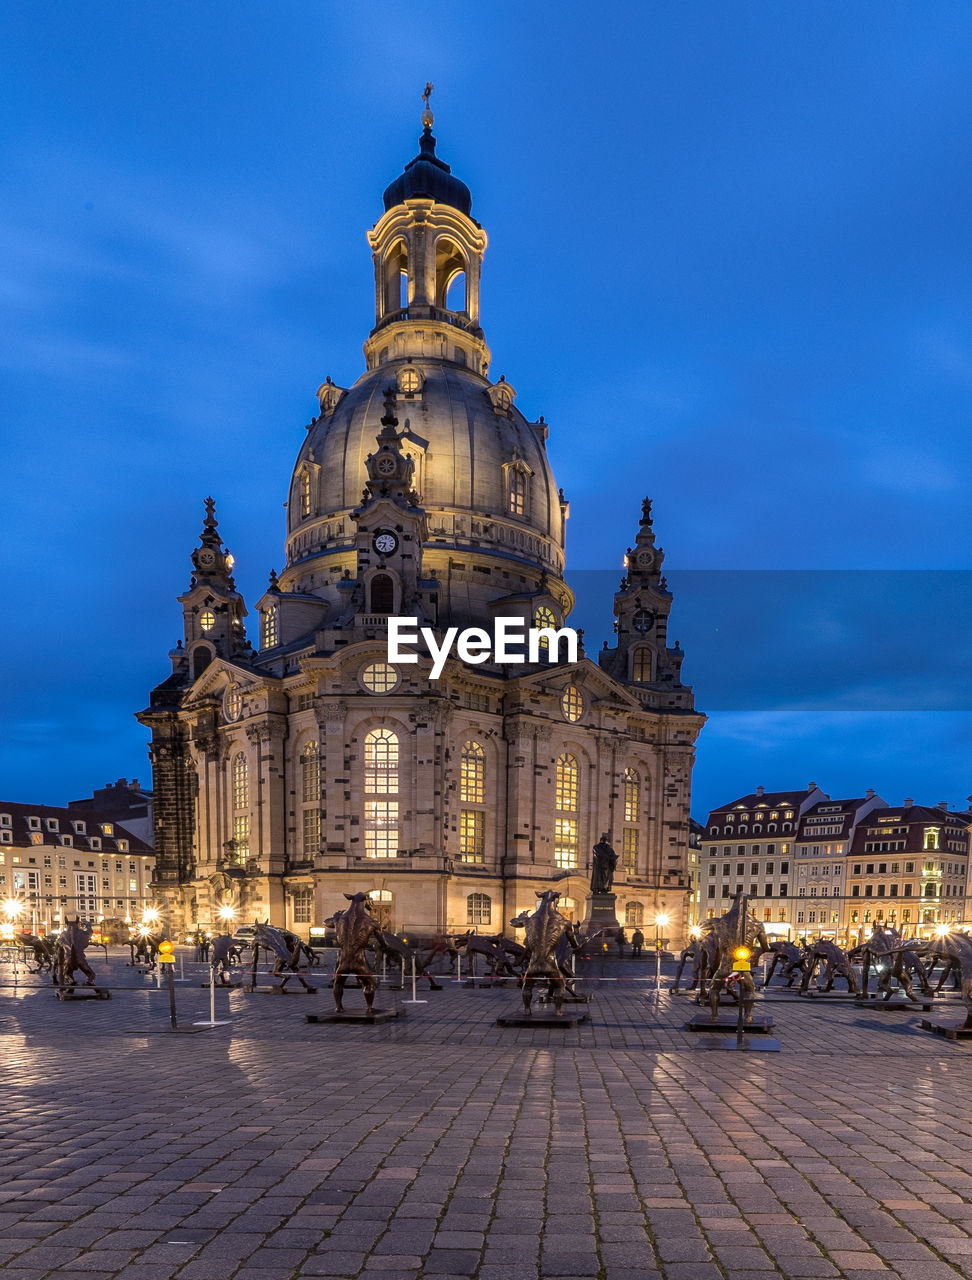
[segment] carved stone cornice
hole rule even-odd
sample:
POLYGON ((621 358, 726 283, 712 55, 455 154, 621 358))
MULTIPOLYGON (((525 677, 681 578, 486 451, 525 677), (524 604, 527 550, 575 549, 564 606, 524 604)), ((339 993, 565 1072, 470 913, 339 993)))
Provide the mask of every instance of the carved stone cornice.
POLYGON ((319 724, 334 724, 343 723, 346 717, 348 708, 345 700, 335 702, 326 702, 317 707, 317 716, 319 724))

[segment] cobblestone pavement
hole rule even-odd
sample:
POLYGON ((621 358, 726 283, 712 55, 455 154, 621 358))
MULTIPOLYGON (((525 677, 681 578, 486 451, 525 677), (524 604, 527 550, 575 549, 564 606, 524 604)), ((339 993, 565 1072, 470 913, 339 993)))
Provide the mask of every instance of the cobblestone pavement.
MULTIPOLYGON (((47 988, 12 989, 10 968, 0 971, 3 1094, 0 1258, 3 1280, 136 1277, 140 1280, 290 1280, 319 1277, 636 1280, 764 1280, 768 1277, 929 1280, 972 1275, 972 1101, 968 1087, 971 1044, 947 1042, 918 1029, 918 1016, 772 994, 779 1054, 703 1053, 683 1024, 695 1008, 685 997, 655 996, 649 982, 595 982, 590 1023, 575 1029, 499 1029, 495 1017, 517 1004, 512 992, 449 984, 395 1022, 374 1028, 306 1024, 305 1012, 330 1009, 330 995, 218 994, 218 1014, 232 1025, 185 1036, 168 1034, 168 1000, 114 957, 109 970, 94 957, 99 977, 121 988, 110 1002, 59 1003, 47 988)), ((181 1023, 208 1016, 208 995, 191 981, 177 988, 181 1023)), ((639 975, 634 965, 592 975, 639 975)), ((379 1004, 393 1006, 402 993, 381 992, 379 1004)))

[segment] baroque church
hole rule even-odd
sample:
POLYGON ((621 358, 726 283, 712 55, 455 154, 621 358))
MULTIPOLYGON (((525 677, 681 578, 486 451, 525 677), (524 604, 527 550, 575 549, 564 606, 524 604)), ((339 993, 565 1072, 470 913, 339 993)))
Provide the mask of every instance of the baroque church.
POLYGON ((375 325, 364 344, 365 371, 347 388, 328 378, 318 390, 319 411, 299 449, 289 488, 285 563, 258 602, 259 648, 246 637, 245 607, 210 499, 182 604, 185 636, 170 654, 172 670, 137 717, 150 731, 155 803, 156 895, 174 929, 216 925, 220 906, 232 905, 239 921, 266 919, 304 935, 345 903, 343 894, 366 891, 388 927, 397 930, 499 932, 546 887, 556 884, 566 914, 584 919, 593 844, 606 832, 619 855, 614 885, 621 924, 649 926, 664 911, 673 943, 687 933, 690 887, 687 867, 691 771, 702 718, 680 676, 682 651, 667 644, 671 601, 646 499, 615 600, 614 640, 592 660, 581 647, 572 662, 543 651, 537 664, 464 663, 453 651, 436 681, 427 654, 412 663, 389 663, 388 619, 404 615, 441 637, 449 627, 491 629, 496 617, 521 618, 525 627, 563 627, 575 600, 564 576, 568 503, 547 459, 548 424, 524 416, 510 382, 490 379, 490 353, 480 323, 480 277, 488 237, 471 212, 471 193, 438 156, 427 98, 419 153, 383 193, 384 212, 368 234, 375 272, 375 325))

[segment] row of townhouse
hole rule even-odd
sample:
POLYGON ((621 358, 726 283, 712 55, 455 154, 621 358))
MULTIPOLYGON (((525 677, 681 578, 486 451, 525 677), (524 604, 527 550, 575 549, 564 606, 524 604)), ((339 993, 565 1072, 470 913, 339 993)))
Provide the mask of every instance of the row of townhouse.
POLYGON ((864 796, 834 800, 811 781, 806 788, 768 793, 761 787, 710 812, 702 834, 698 880, 692 891, 695 922, 723 914, 739 890, 749 895, 750 905, 771 938, 827 936, 846 946, 856 943, 878 922, 898 928, 907 936, 930 936, 938 926, 961 924, 965 919, 972 813, 951 811, 945 802, 932 806, 916 805, 910 797, 896 808, 870 789, 864 796))
POLYGON ((152 882, 155 864, 154 849, 114 819, 98 811, 0 801, 0 912, 7 921, 39 933, 57 932, 65 919, 77 917, 94 924, 104 917, 140 921, 145 910, 153 905, 152 882))

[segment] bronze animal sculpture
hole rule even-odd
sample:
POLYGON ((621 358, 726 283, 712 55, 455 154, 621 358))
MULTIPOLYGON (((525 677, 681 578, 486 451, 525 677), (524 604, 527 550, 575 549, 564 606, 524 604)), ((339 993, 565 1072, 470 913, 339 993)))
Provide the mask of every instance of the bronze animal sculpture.
POLYGON ((915 974, 925 996, 932 994, 927 972, 914 948, 903 944, 896 930, 886 929, 879 924, 874 924, 869 938, 863 943, 848 952, 848 958, 853 959, 860 957, 863 967, 863 989, 867 991, 867 978, 872 964, 876 971, 878 991, 883 994, 885 1001, 890 1000, 893 993, 892 979, 896 979, 909 1000, 918 1004, 919 999, 914 992, 910 975, 915 974))
POLYGON ((906 947, 925 954, 933 951, 939 955, 948 957, 950 962, 949 969, 956 966, 961 976, 961 994, 966 1007, 966 1020, 960 1029, 965 1030, 972 1030, 972 937, 960 930, 954 930, 929 942, 909 942, 906 947))
POLYGON ((791 987, 796 978, 804 973, 808 962, 808 949, 788 941, 777 941, 770 944, 770 948, 773 954, 766 973, 765 983, 768 986, 777 968, 781 969, 781 975, 786 981, 786 986, 791 987))
POLYGON ((575 951, 580 945, 571 922, 556 909, 561 894, 555 890, 537 891, 538 906, 525 922, 525 942, 527 958, 522 981, 522 997, 525 1014, 530 1015, 534 983, 539 979, 548 982, 547 997, 554 1005, 555 1015, 561 1017, 566 985, 563 971, 555 955, 562 938, 566 936, 569 946, 575 951))
MULTIPOLYGON (((712 974, 712 983, 708 993, 712 1021, 718 1020, 719 999, 733 972, 734 951, 743 945, 748 948, 754 963, 762 953, 771 949, 763 927, 748 909, 748 896, 738 891, 730 910, 720 918, 702 922, 700 940, 706 958, 705 968, 712 974)), ((751 971, 739 973, 738 984, 746 1022, 751 1021, 755 995, 755 985, 751 971)))
POLYGON ((379 922, 372 916, 368 895, 363 892, 344 895, 351 905, 324 922, 334 928, 339 949, 333 985, 336 1012, 343 1013, 343 992, 348 977, 355 976, 365 993, 367 1015, 372 1013, 378 981, 365 952, 370 945, 380 948, 382 944, 382 932, 379 922))
POLYGON ((211 952, 211 959, 210 963, 215 977, 219 982, 221 986, 239 986, 240 983, 231 981, 233 962, 240 963, 241 953, 232 936, 228 934, 221 934, 211 939, 211 947, 206 949, 211 952))
MULTIPOLYGON (((564 1000, 577 1003, 586 1002, 586 997, 578 995, 575 985, 576 979, 572 962, 573 955, 587 940, 581 938, 579 931, 575 925, 573 942, 565 931, 555 947, 554 956, 559 970, 564 980, 564 1000)), ((510 924, 515 928, 525 928, 531 917, 529 912, 525 910, 518 916, 511 919, 510 924)), ((529 953, 525 947, 514 944, 523 955, 524 962, 528 959, 529 953)), ((604 931, 599 930, 596 936, 604 931)))
POLYGON ((808 946, 800 989, 801 994, 807 994, 818 967, 817 988, 825 992, 832 991, 835 980, 839 977, 846 981, 849 994, 860 994, 860 985, 849 955, 834 943, 826 939, 819 939, 808 946))
POLYGON ((501 976, 514 977, 514 971, 504 947, 493 938, 468 932, 454 938, 455 947, 465 951, 469 966, 469 976, 474 983, 476 976, 476 957, 480 956, 486 961, 488 968, 487 976, 492 979, 501 976))
POLYGON ((251 979, 248 988, 252 992, 256 987, 257 957, 261 946, 277 959, 271 974, 271 978, 280 978, 280 982, 271 988, 276 993, 285 993, 287 984, 292 977, 296 977, 306 992, 313 993, 316 989, 306 982, 299 970, 300 947, 290 945, 284 932, 266 923, 255 922, 252 944, 253 948, 252 953, 251 979))
POLYGON ((154 969, 157 961, 159 943, 164 940, 163 935, 137 931, 131 937, 128 943, 130 951, 130 966, 134 967, 141 963, 145 965, 150 970, 154 969))
POLYGON ((79 971, 85 975, 85 986, 94 986, 96 978, 85 957, 85 950, 93 931, 90 925, 82 925, 78 916, 72 921, 67 919, 58 937, 55 946, 52 981, 55 986, 72 989, 77 985, 74 979, 74 974, 79 971))
POLYGON ((414 960, 416 978, 425 978, 429 984, 430 990, 443 990, 442 985, 437 983, 434 977, 428 970, 427 965, 434 959, 433 955, 418 948, 409 945, 392 933, 382 930, 381 935, 380 951, 386 955, 399 959, 407 964, 414 960))
POLYGON ((19 931, 14 934, 15 941, 23 950, 25 962, 30 973, 50 972, 54 966, 56 944, 52 939, 38 936, 26 931, 19 931), (28 958, 28 951, 33 956, 34 966, 32 968, 28 958))
POLYGON ((687 947, 681 951, 672 988, 673 993, 680 989, 681 978, 686 967, 690 962, 692 966, 691 981, 686 989, 690 991, 696 988, 700 979, 703 960, 703 950, 700 938, 694 938, 687 947))

